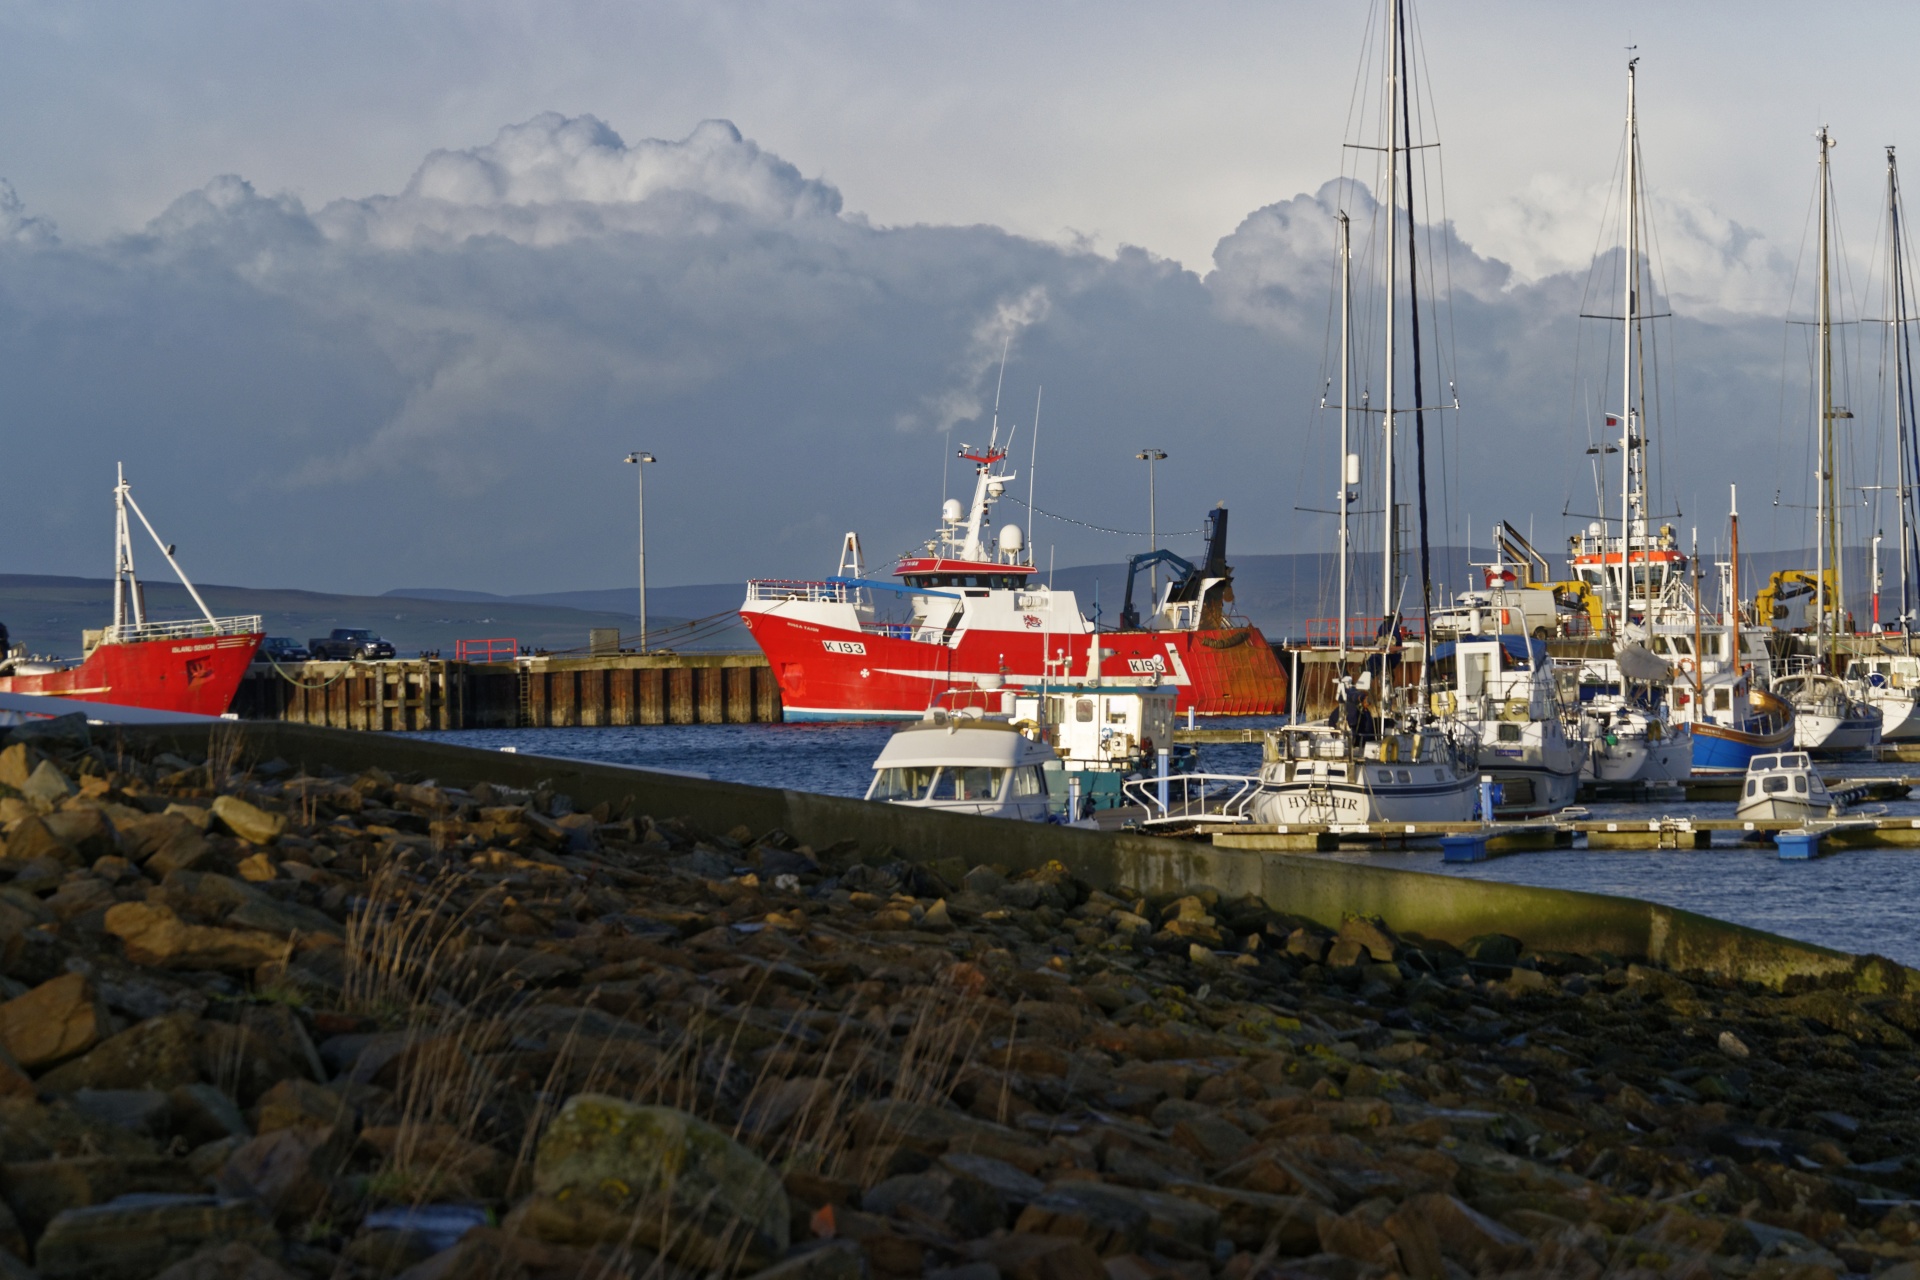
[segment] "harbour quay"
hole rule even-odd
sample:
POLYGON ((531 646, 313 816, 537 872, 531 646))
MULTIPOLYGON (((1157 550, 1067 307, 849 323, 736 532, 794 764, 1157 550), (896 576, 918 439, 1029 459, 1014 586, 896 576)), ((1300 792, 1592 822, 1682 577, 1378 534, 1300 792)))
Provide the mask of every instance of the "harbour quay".
POLYGON ((780 722, 783 713, 778 686, 764 656, 757 652, 619 653, 518 656, 500 661, 429 658, 351 662, 257 663, 241 681, 230 710, 242 720, 281 721, 339 729, 385 731, 763 723, 780 722))

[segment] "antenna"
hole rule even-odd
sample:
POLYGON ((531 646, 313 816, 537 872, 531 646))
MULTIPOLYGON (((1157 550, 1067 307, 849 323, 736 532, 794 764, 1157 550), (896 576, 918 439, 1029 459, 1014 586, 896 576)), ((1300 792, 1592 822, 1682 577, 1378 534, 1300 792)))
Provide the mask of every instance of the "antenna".
MULTIPOLYGON (((1028 543, 1029 565, 1034 561, 1034 547, 1031 540, 1032 528, 1034 521, 1034 497, 1037 468, 1037 444, 1040 419, 1041 403, 1044 387, 1040 386, 1036 392, 1036 405, 1030 459, 1029 477, 1028 524, 1028 543)), ((1050 576, 1049 585, 1051 588, 1051 549, 1050 552, 1050 576)))
POLYGON ((992 433, 988 450, 989 454, 997 442, 998 416, 1006 366, 1010 349, 1011 333, 1009 333, 1003 344, 1003 353, 997 380, 992 423, 992 433))

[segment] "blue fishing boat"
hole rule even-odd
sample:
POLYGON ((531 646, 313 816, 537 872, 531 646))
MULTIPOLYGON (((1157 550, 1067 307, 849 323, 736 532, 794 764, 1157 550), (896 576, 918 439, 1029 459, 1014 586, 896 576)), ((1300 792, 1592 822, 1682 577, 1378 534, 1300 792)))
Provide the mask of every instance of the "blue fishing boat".
POLYGON ((1675 685, 1674 699, 1677 713, 1692 722, 1694 774, 1744 774, 1754 756, 1791 748, 1794 734, 1794 714, 1790 704, 1768 692, 1752 687, 1745 673, 1718 672, 1706 678, 1697 692, 1684 684, 1675 685))

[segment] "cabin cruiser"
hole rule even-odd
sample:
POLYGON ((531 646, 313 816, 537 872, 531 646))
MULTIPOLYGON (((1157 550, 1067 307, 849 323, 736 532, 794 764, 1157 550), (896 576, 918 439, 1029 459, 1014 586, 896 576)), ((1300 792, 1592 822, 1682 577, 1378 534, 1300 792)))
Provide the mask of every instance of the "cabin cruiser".
POLYGON ((1742 793, 1735 810, 1735 817, 1749 820, 1781 819, 1794 821, 1836 815, 1845 803, 1830 793, 1823 778, 1813 769, 1810 756, 1805 751, 1755 756, 1748 767, 1742 793))
POLYGON ((1920 656, 1904 654, 1878 654, 1856 658, 1848 664, 1844 677, 1882 714, 1881 741, 1886 742, 1920 740, 1920 656))
POLYGON ((1772 692, 1794 708, 1794 745, 1804 750, 1835 754, 1876 749, 1881 742, 1882 712, 1860 696, 1860 691, 1843 678, 1813 668, 1780 677, 1773 682, 1772 692))
POLYGON ((1292 725, 1266 733, 1258 788, 1247 807, 1255 823, 1283 824, 1468 821, 1477 807, 1478 772, 1471 744, 1455 743, 1438 720, 1405 713, 1377 718, 1369 702, 1373 671, 1362 671, 1357 681, 1342 677, 1332 717, 1325 723, 1292 725))
POLYGON ((1494 816, 1507 819, 1544 816, 1574 803, 1589 743, 1564 723, 1554 671, 1547 657, 1545 640, 1525 636, 1502 635, 1491 637, 1463 637, 1434 647, 1434 668, 1451 676, 1431 697, 1434 714, 1452 718, 1475 749, 1478 773, 1489 776, 1497 786, 1494 816))
POLYGON ((1054 820, 1066 797, 1056 806, 1049 784, 1049 766, 1058 767, 1054 749, 1002 719, 989 718, 972 708, 951 712, 936 707, 920 721, 894 732, 874 763, 874 777, 865 799, 930 809, 1039 822, 1054 820))

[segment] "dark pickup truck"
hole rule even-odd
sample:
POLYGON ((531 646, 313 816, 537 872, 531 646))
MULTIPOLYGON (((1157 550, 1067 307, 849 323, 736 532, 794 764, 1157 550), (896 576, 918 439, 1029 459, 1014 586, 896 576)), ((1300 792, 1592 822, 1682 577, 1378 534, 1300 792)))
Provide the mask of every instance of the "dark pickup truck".
POLYGON ((336 628, 327 637, 310 639, 307 646, 313 660, 393 659, 397 655, 392 644, 366 629, 336 628))

